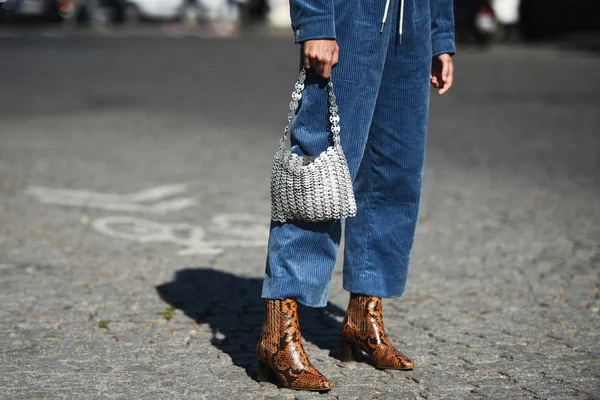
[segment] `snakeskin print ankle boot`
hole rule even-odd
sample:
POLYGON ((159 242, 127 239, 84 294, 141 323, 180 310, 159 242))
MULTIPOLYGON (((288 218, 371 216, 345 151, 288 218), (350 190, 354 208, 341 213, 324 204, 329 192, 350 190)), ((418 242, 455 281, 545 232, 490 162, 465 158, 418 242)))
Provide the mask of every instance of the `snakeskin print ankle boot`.
POLYGON ((301 343, 301 337, 297 310, 298 306, 296 301, 292 299, 279 300, 275 299, 265 299, 265 318, 260 340, 257 349, 258 381, 269 381, 283 387, 299 390, 322 391, 329 391, 332 386, 331 382, 326 378, 310 363, 301 343))
POLYGON ((375 367, 381 369, 388 369, 409 370, 413 369, 414 363, 394 347, 389 341, 385 333, 382 316, 382 305, 381 298, 377 297, 351 294, 350 301, 341 331, 340 344, 340 360, 345 361, 355 361, 358 349, 362 349, 370 358, 375 367))

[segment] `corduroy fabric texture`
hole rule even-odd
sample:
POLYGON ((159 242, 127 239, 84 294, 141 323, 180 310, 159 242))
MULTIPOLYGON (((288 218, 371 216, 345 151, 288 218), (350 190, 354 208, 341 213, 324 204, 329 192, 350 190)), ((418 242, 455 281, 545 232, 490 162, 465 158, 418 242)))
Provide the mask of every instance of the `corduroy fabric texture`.
MULTIPOLYGON (((429 101, 429 81, 432 55, 437 52, 454 54, 452 0, 405 0, 403 36, 401 44, 397 34, 399 0, 391 0, 387 24, 380 30, 385 4, 384 0, 292 0, 292 21, 298 39, 298 28, 302 36, 302 20, 330 15, 324 4, 333 4, 335 28, 330 34, 337 39, 340 49, 340 61, 332 72, 339 108, 342 144, 354 182, 358 215, 345 221, 344 288, 351 292, 386 298, 401 296, 404 291, 418 214, 423 173, 429 101), (301 18, 293 18, 301 10, 301 18), (314 14, 308 18, 306 10, 314 14)), ((308 306, 321 307, 326 305, 333 270, 341 237, 341 221, 320 223, 272 222, 262 297, 283 299, 291 297, 308 306)), ((327 131, 326 82, 309 69, 302 101, 292 125, 292 151, 300 155, 317 155, 331 144, 326 134, 314 134, 327 131)), ((302 41, 315 37, 302 37, 302 41)))

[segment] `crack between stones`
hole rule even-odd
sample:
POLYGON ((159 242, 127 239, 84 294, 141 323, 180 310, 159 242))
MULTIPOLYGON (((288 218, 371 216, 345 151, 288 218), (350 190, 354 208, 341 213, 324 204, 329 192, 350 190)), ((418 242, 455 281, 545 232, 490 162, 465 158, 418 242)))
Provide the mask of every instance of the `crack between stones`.
POLYGON ((555 381, 568 387, 574 392, 576 396, 579 396, 583 394, 589 396, 587 397, 593 398, 586 392, 582 391, 579 389, 570 385, 569 382, 563 379, 559 378, 550 378, 552 379, 556 380, 555 381))
POLYGON ((474 364, 473 362, 469 360, 464 357, 460 356, 462 357, 458 357, 458 359, 468 364, 472 365, 474 364))
POLYGON ((540 399, 542 398, 538 393, 533 390, 528 388, 520 383, 517 379, 508 373, 504 371, 499 371, 498 373, 503 376, 507 378, 518 387, 522 390, 529 393, 533 394, 535 399, 540 399))
MULTIPOLYGON (((429 332, 429 328, 419 325, 414 322, 408 320, 408 324, 415 328, 420 329, 428 333, 427 334, 427 335, 436 341, 440 343, 449 343, 446 339, 439 337, 435 335, 431 332, 429 332)), ((462 346, 468 348, 472 347, 468 343, 456 342, 452 342, 453 344, 462 346)), ((471 362, 465 361, 469 363, 471 362)))
POLYGON ((406 376, 405 374, 405 379, 413 382, 419 385, 421 384, 421 381, 419 379, 412 376, 406 376))

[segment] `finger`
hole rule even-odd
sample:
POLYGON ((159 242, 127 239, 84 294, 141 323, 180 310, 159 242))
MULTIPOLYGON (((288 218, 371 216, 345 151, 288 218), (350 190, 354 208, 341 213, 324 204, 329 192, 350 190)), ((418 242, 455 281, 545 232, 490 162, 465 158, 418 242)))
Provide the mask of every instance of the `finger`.
POLYGON ((330 77, 332 65, 330 62, 326 62, 322 64, 323 66, 323 68, 322 77, 327 79, 330 77))
POLYGON ((304 44, 303 46, 304 60, 304 67, 308 69, 311 68, 311 58, 310 49, 307 48, 307 44, 304 44))
POLYGON ((318 59, 320 71, 320 75, 324 78, 329 78, 331 70, 332 57, 333 57, 332 53, 330 51, 322 53, 318 59))
POLYGON ((442 76, 442 81, 446 81, 448 76, 450 65, 450 60, 446 58, 445 57, 442 63, 442 71, 441 78, 442 76))
POLYGON ((441 95, 445 94, 447 92, 449 88, 447 82, 442 82, 439 86, 438 94, 441 95))
POLYGON ((453 66, 451 63, 449 67, 449 72, 446 80, 444 84, 444 86, 440 95, 442 95, 449 91, 453 84, 453 66))
POLYGON ((430 81, 431 79, 431 84, 436 88, 440 87, 439 86, 439 83, 436 76, 434 75, 432 75, 430 81))
POLYGON ((339 48, 335 48, 337 49, 334 49, 332 57, 332 66, 337 65, 339 61, 339 48))
POLYGON ((452 74, 450 74, 444 86, 445 92, 447 92, 452 87, 453 83, 453 78, 452 74))
POLYGON ((443 85, 438 92, 440 96, 446 93, 450 89, 451 85, 447 80, 443 85))
POLYGON ((314 65, 314 68, 318 75, 323 76, 323 69, 324 65, 322 62, 316 61, 314 65))
POLYGON ((454 77, 454 67, 453 63, 450 63, 449 70, 448 78, 451 82, 452 84, 454 77))
POLYGON ((318 71, 319 66, 319 62, 316 58, 310 57, 309 60, 310 68, 315 69, 313 70, 318 71))

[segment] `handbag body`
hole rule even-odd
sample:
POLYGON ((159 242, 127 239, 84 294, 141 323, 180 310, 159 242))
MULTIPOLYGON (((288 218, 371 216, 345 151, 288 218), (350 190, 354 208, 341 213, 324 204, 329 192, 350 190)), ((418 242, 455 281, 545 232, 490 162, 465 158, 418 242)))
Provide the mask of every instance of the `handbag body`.
POLYGON ((332 144, 317 156, 301 156, 291 152, 288 148, 287 143, 292 121, 295 115, 302 97, 302 91, 305 85, 306 72, 303 68, 300 73, 293 93, 288 116, 288 122, 273 161, 271 177, 271 215, 273 220, 281 222, 292 220, 315 222, 333 220, 355 216, 357 211, 352 182, 349 171, 346 158, 341 145, 338 109, 332 81, 328 81, 328 103, 331 138, 332 144))

